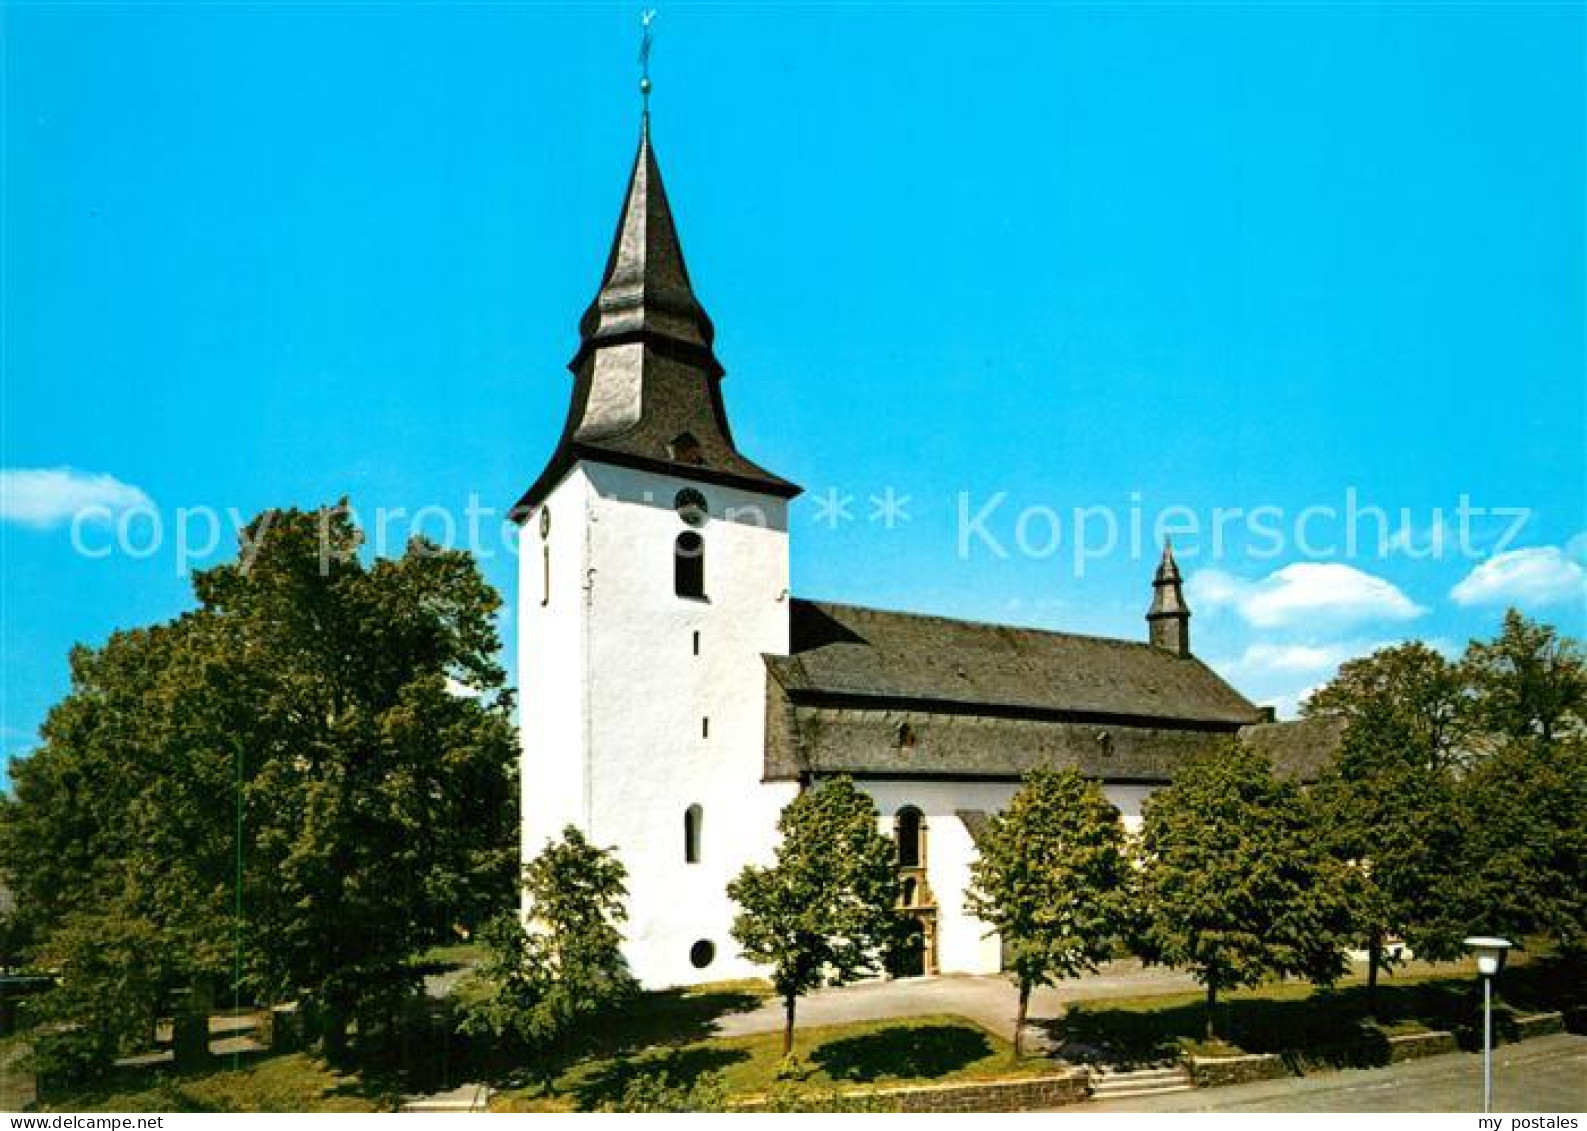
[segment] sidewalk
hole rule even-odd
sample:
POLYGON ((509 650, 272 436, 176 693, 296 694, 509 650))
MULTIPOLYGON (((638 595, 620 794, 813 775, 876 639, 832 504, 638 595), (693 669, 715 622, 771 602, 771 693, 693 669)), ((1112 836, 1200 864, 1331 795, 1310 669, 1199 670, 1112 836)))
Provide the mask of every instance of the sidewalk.
MULTIPOLYGON (((1458 1052, 1374 1069, 1353 1069, 1110 1103, 1087 1103, 1057 1110, 1080 1113, 1103 1112, 1473 1112, 1481 1109, 1481 1054, 1458 1052)), ((1560 1113, 1587 1110, 1587 1036, 1561 1034, 1498 1047, 1494 1055, 1494 1111, 1502 1112, 1560 1113)))

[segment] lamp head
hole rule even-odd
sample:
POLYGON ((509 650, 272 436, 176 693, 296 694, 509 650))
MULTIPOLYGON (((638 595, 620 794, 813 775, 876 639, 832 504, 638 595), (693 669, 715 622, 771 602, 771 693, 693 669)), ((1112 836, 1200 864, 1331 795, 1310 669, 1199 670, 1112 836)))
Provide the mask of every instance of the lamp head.
POLYGON ((1508 940, 1500 937, 1474 936, 1463 939, 1463 945, 1472 952, 1476 960, 1479 974, 1486 979, 1497 976, 1503 968, 1508 950, 1514 945, 1508 940))

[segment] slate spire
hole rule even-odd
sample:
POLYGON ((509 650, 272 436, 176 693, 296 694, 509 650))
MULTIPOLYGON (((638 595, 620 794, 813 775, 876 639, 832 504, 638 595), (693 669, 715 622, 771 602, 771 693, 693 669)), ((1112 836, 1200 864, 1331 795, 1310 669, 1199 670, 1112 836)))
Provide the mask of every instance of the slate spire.
POLYGON ((1153 581, 1154 598, 1147 615, 1150 643, 1184 658, 1190 655, 1189 621, 1191 613, 1183 594, 1181 573, 1173 554, 1171 540, 1165 539, 1164 549, 1153 581))
POLYGON ((643 115, 640 142, 599 290, 580 321, 581 346, 571 365, 575 370, 586 355, 604 343, 618 343, 648 337, 689 355, 716 378, 723 373, 711 350, 715 328, 693 292, 674 219, 650 137, 649 113, 643 115))
POLYGON ((643 115, 640 139, 606 264, 596 295, 579 321, 580 344, 569 366, 576 378, 569 416, 549 465, 513 510, 521 522, 579 459, 618 464, 787 497, 799 494, 799 487, 761 468, 740 453, 733 442, 719 385, 725 371, 714 354, 714 325, 695 294, 654 149, 648 111, 643 115))

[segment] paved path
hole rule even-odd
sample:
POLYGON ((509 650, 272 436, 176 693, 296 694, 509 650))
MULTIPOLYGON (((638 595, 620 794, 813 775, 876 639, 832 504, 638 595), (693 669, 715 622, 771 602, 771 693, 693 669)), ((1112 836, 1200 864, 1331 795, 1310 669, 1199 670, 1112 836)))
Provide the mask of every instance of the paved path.
POLYGON ((421 1096, 406 1097, 399 1106, 399 1112, 412 1114, 486 1112, 488 1108, 490 1089, 488 1085, 481 1083, 468 1083, 452 1089, 421 1096))
MULTIPOLYGON (((933 977, 864 982, 815 992, 800 999, 796 1018, 800 1026, 820 1026, 938 1014, 961 1015, 998 1034, 1010 1034, 1018 1004, 1012 983, 1005 976, 947 975, 933 977)), ((1039 987, 1031 996, 1027 1042, 1032 1049, 1050 1048, 1044 1022, 1057 1020, 1069 1003, 1203 991, 1188 974, 1158 967, 1145 967, 1136 958, 1104 963, 1097 973, 1067 980, 1054 987, 1039 987)), ((720 1036, 732 1036, 779 1030, 784 1022, 781 1001, 772 1000, 751 1011, 719 1017, 715 1029, 720 1036)), ((1431 972, 1461 974, 1461 967, 1411 963, 1409 970, 1418 974, 1431 972)), ((1365 963, 1356 963, 1354 974, 1364 977, 1365 963)))
MULTIPOLYGON (((934 1014, 951 1014, 966 1017, 997 1033, 1010 1033, 1018 1003, 1012 983, 1003 976, 951 975, 861 983, 820 991, 799 999, 797 1021, 800 1026, 820 1026, 934 1014)), ((1033 1025, 1059 1016, 1064 1005, 1077 1001, 1197 991, 1197 985, 1188 975, 1155 967, 1144 969, 1136 959, 1106 963, 1099 973, 1038 989, 1031 997, 1029 1016, 1033 1025)), ((732 1036, 779 1030, 783 1023, 782 1004, 773 1000, 753 1010, 720 1018, 716 1023, 719 1035, 732 1036)), ((1039 1027, 1028 1034, 1040 1041, 1039 1027)))
MULTIPOLYGON (((1481 1106, 1482 1063, 1480 1054, 1458 1052, 1376 1069, 1343 1070, 1310 1076, 1105 1103, 1088 1103, 1058 1111, 1086 1112, 1476 1112, 1481 1106)), ((1587 1036, 1561 1034, 1498 1047, 1494 1054, 1494 1111, 1544 1113, 1580 1112, 1587 1108, 1587 1036)))

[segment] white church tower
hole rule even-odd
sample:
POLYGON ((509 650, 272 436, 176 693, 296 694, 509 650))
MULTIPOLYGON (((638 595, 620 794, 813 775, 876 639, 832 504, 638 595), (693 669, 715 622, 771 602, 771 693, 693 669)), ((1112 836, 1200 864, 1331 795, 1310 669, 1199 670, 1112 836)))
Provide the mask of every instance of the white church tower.
POLYGON ((723 888, 746 863, 769 859, 777 814, 795 786, 762 784, 767 675, 762 654, 787 654, 789 642, 787 503, 800 489, 749 461, 734 446, 719 386, 724 372, 713 352, 714 327, 693 292, 650 138, 648 114, 599 292, 580 322, 581 344, 570 365, 575 381, 567 424, 546 469, 520 501, 519 648, 522 732, 523 853, 526 860, 571 824, 600 846, 615 848, 628 873, 627 957, 636 976, 648 987, 711 981, 750 973, 728 933, 734 910, 723 888))

